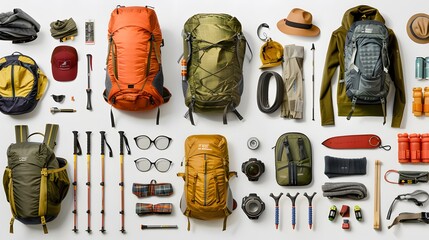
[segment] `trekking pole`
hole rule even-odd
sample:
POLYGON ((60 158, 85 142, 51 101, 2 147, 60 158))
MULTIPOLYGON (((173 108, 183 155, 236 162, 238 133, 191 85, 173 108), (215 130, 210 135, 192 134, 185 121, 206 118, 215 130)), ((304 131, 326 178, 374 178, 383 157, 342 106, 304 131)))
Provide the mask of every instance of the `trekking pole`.
POLYGON ((110 146, 107 142, 105 135, 105 131, 100 131, 101 137, 101 181, 100 183, 102 196, 101 201, 101 218, 102 216, 101 223, 101 227, 100 232, 104 233, 106 231, 105 228, 105 178, 105 146, 106 144, 109 149, 109 157, 113 156, 112 150, 110 146))
POLYGON ((121 218, 121 227, 120 231, 125 234, 125 224, 124 219, 125 221, 124 214, 125 216, 124 207, 124 142, 127 148, 128 154, 129 156, 131 153, 129 146, 128 141, 125 135, 124 136, 124 131, 119 131, 120 139, 120 181, 119 185, 121 189, 121 212, 120 210, 121 218))
POLYGON ((91 131, 86 131, 87 137, 87 183, 86 181, 87 189, 87 223, 88 223, 86 232, 91 233, 91 208, 91 189, 90 191, 91 171, 90 169, 91 165, 91 150, 90 152, 91 144, 91 131))
POLYGON ((312 120, 315 121, 314 117, 314 113, 315 97, 315 67, 314 63, 315 57, 315 48, 314 43, 312 43, 312 47, 311 49, 313 58, 312 59, 312 120))
POLYGON ((290 198, 292 203, 292 228, 295 229, 296 221, 296 212, 295 201, 298 195, 299 195, 299 191, 295 196, 292 196, 288 193, 285 195, 290 198))
POLYGON ((86 108, 89 110, 92 110, 91 97, 91 93, 92 91, 90 86, 90 82, 92 67, 92 56, 91 54, 87 54, 87 75, 88 79, 86 93, 87 91, 87 104, 86 108))
POLYGON ((74 165, 73 163, 74 168, 73 183, 72 182, 73 188, 73 200, 74 210, 72 211, 74 215, 74 226, 73 230, 76 234, 78 232, 77 225, 77 155, 81 155, 81 148, 78 139, 78 131, 72 131, 72 132, 74 136, 74 149, 73 153, 74 165))
POLYGON ((309 229, 312 229, 313 221, 312 222, 313 217, 312 214, 313 216, 312 201, 313 197, 316 195, 316 191, 315 193, 314 191, 312 195, 308 195, 305 191, 304 195, 308 200, 309 205, 308 208, 308 219, 309 229))

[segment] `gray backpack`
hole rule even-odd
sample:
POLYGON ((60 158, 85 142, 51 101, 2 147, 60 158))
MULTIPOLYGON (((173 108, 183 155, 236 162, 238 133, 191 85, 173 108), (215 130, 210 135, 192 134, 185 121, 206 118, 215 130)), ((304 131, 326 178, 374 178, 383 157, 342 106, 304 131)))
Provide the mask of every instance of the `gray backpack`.
POLYGON ((381 104, 385 125, 386 119, 386 98, 388 94, 391 80, 388 71, 390 63, 388 52, 388 30, 382 22, 370 20, 364 20, 353 23, 347 33, 345 45, 345 73, 346 93, 352 102, 351 110, 347 117, 349 121, 355 109, 356 104, 366 105, 381 104))

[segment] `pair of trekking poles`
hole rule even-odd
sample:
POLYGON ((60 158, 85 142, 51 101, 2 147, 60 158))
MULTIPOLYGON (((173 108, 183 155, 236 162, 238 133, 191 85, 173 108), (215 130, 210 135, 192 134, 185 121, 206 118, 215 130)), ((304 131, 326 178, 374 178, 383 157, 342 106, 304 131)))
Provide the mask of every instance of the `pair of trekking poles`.
MULTIPOLYGON (((109 157, 113 157, 112 149, 106 139, 106 135, 105 131, 100 131, 101 139, 101 152, 100 156, 101 164, 101 180, 100 184, 101 188, 101 221, 101 227, 100 232, 104 233, 105 231, 105 146, 107 145, 109 152, 109 157)), ((124 203, 124 143, 126 147, 128 154, 131 154, 128 141, 123 131, 119 131, 120 139, 120 181, 119 185, 121 190, 121 227, 120 231, 125 234, 124 203)), ((72 131, 74 136, 73 157, 74 160, 73 165, 74 170, 73 189, 73 200, 74 210, 72 211, 74 215, 74 226, 73 231, 78 233, 77 222, 77 161, 78 155, 83 154, 78 139, 78 131, 72 131)), ((86 232, 91 233, 92 232, 91 225, 91 137, 92 131, 86 131, 87 139, 87 193, 87 227, 86 232)))

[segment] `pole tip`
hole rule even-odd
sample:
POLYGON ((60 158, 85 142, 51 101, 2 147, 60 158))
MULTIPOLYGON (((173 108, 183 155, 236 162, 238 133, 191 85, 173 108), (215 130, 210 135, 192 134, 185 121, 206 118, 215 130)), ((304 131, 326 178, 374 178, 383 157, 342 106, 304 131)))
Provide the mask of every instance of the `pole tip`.
POLYGON ((313 42, 312 45, 311 50, 315 50, 315 47, 313 42))

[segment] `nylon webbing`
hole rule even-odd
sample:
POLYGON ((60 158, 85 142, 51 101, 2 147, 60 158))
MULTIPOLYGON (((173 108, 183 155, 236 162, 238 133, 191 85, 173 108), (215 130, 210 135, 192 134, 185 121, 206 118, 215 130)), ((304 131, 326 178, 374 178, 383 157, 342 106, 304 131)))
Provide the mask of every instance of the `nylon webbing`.
POLYGON ((46 124, 45 130, 44 139, 43 143, 45 144, 53 150, 56 144, 56 140, 59 127, 59 125, 55 124, 46 124))
POLYGON ((26 125, 16 125, 15 128, 16 143, 22 143, 27 142, 28 134, 28 126, 26 125))
POLYGON ((47 212, 47 193, 48 195, 47 188, 47 183, 48 169, 46 168, 42 168, 41 173, 40 189, 39 202, 39 207, 38 214, 41 218, 41 222, 44 230, 45 235, 47 232, 46 221, 45 216, 47 212))

